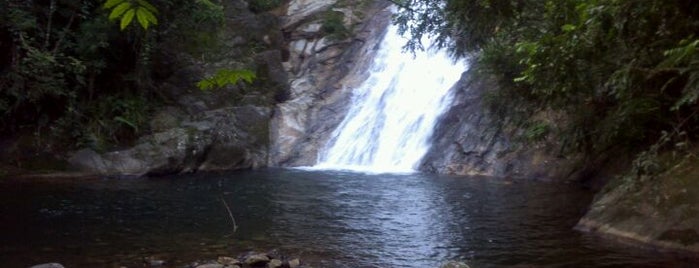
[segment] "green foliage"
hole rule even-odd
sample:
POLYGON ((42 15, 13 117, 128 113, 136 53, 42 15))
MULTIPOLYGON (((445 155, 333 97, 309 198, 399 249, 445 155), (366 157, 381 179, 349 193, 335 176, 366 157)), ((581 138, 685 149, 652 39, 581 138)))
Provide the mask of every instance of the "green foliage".
POLYGON ((217 88, 221 88, 230 85, 235 85, 241 80, 249 84, 256 78, 256 74, 252 71, 245 69, 239 69, 235 70, 231 69, 220 69, 212 76, 206 78, 200 81, 196 84, 199 89, 204 90, 209 90, 217 88))
POLYGON ((184 51, 193 55, 204 57, 215 57, 215 55, 210 55, 210 51, 214 51, 221 45, 219 33, 223 26, 225 18, 222 5, 212 2, 214 0, 198 0, 196 1, 179 1, 175 2, 163 1, 162 8, 163 32, 168 33, 163 38, 176 47, 169 47, 166 49, 184 51))
POLYGON ((111 149, 115 144, 119 144, 137 137, 144 132, 148 117, 152 109, 152 101, 141 95, 117 94, 96 101, 84 104, 79 109, 73 110, 58 120, 52 125, 51 138, 58 141, 75 143, 76 147, 88 147, 100 151, 111 149))
POLYGON ((530 124, 525 130, 524 136, 528 141, 535 142, 544 140, 549 132, 550 132, 551 128, 547 122, 541 121, 535 121, 530 124))
POLYGON ((345 39, 349 37, 351 33, 349 29, 345 26, 344 21, 345 14, 341 11, 327 10, 323 15, 322 25, 321 27, 322 31, 326 33, 329 38, 335 40, 341 40, 345 39))
POLYGON ((146 121, 152 109, 162 102, 162 94, 156 91, 159 77, 154 64, 161 60, 163 51, 175 44, 196 47, 206 47, 209 43, 199 42, 201 36, 214 41, 224 19, 222 6, 213 0, 178 0, 174 1, 154 0, 64 0, 30 1, 10 0, 0 2, 0 65, 0 137, 12 136, 18 133, 34 132, 37 139, 36 147, 43 151, 58 150, 87 146, 103 150, 128 143, 149 130, 146 121), (125 28, 135 24, 148 31, 133 31, 125 28), (121 27, 122 31, 114 26, 115 20, 121 27), (152 27, 158 23, 162 27, 152 27))
POLYGON ((120 29, 123 30, 130 25, 134 18, 136 18, 138 22, 145 31, 152 25, 157 25, 158 21, 155 15, 159 11, 151 4, 144 0, 107 0, 103 7, 106 9, 111 9, 109 16, 110 21, 120 19, 120 29))
MULTIPOLYGON (((578 0, 547 1, 475 0, 447 0, 443 6, 424 0, 402 1, 404 6, 395 18, 402 30, 412 36, 406 47, 410 49, 422 49, 420 41, 424 34, 436 37, 438 47, 447 48, 456 56, 476 55, 483 73, 494 76, 500 83, 499 93, 489 92, 487 101, 497 114, 521 119, 528 117, 517 113, 524 112, 531 115, 538 111, 551 109, 568 115, 569 119, 557 133, 569 150, 586 152, 591 154, 619 146, 632 148, 653 144, 664 130, 680 129, 687 132, 691 139, 696 139, 699 126, 699 55, 698 50, 699 7, 683 1, 650 0, 646 1, 578 0)), ((532 123, 525 119, 512 121, 530 133, 532 123)))

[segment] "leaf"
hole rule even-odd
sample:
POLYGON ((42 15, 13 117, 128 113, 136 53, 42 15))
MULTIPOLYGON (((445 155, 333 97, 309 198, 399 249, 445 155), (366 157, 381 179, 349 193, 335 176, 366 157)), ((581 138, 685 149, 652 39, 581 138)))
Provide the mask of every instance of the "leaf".
POLYGON ((118 116, 114 117, 114 119, 115 121, 123 123, 129 126, 134 129, 134 131, 138 132, 138 128, 135 123, 121 116, 118 116))
POLYGON ((121 20, 120 27, 121 30, 124 30, 132 21, 134 17, 135 13, 135 9, 130 9, 124 14, 121 20))
POLYGON ((214 87, 214 83, 209 79, 205 79, 200 81, 196 84, 199 89, 204 91, 212 89, 214 87))
POLYGON ((149 11, 142 7, 140 7, 136 9, 136 16, 137 20, 142 27, 147 30, 149 26, 150 22, 147 17, 147 15, 149 12, 149 11))
POLYGON ((562 31, 567 32, 571 32, 575 30, 576 28, 576 26, 570 24, 566 24, 561 27, 562 31))
POLYGON ((157 17, 152 13, 149 10, 141 8, 144 12, 142 13, 145 18, 150 24, 157 25, 158 23, 157 17))
POLYGON ((146 9, 152 13, 153 13, 157 14, 158 12, 157 8, 153 6, 153 5, 148 2, 144 0, 137 0, 138 4, 146 9))
POLYGON ((207 90, 211 89, 215 87, 219 88, 228 85, 233 85, 237 83, 242 80, 248 83, 252 83, 256 77, 255 72, 245 69, 238 69, 234 70, 230 69, 222 69, 217 71, 215 75, 206 78, 200 81, 195 85, 201 90, 207 90))
POLYGON ((125 12, 131 8, 131 3, 127 2, 123 2, 113 9, 109 16, 109 20, 113 20, 123 15, 124 13, 125 12))
POLYGON ((110 9, 115 6, 125 1, 123 0, 108 0, 104 5, 103 7, 106 9, 110 9))

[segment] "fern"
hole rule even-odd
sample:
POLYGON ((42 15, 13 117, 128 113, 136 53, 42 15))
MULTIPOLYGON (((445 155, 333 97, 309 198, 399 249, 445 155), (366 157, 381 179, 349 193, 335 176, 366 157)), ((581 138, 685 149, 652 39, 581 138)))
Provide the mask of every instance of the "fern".
POLYGON ((216 88, 221 88, 228 85, 233 85, 237 84, 241 80, 249 84, 253 82, 256 77, 256 75, 253 71, 245 69, 222 69, 217 71, 214 75, 206 78, 200 81, 195 85, 201 90, 210 90, 216 88))

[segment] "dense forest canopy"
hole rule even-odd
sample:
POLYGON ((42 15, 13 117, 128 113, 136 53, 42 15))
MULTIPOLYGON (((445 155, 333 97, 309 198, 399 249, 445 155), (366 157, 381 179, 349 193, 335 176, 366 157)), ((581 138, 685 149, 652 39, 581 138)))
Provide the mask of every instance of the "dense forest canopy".
MULTIPOLYGON (((172 57, 179 53, 186 53, 194 57, 202 57, 220 42, 218 34, 224 23, 223 3, 215 0, 178 0, 174 1, 154 0, 36 0, 32 1, 9 0, 0 2, 0 69, 0 136, 33 136, 42 148, 63 150, 79 147, 90 147, 100 150, 130 141, 147 132, 147 121, 154 108, 168 101, 159 90, 158 84, 173 72, 172 57)), ((198 86, 204 90, 240 80, 250 82, 256 75, 246 70, 240 71, 223 69, 210 79, 201 81, 198 86)), ((263 12, 281 4, 281 0, 249 1, 248 8, 254 12, 263 12)))
MULTIPOLYGON (((429 0, 395 1, 402 7, 395 19, 402 31, 410 33, 412 37, 407 49, 422 49, 420 38, 425 35, 437 38, 436 46, 449 49, 455 56, 471 56, 475 58, 482 74, 491 75, 499 81, 500 87, 486 94, 493 111, 525 129, 525 136, 535 140, 551 134, 562 141, 564 152, 582 152, 593 155, 610 150, 644 148, 649 150, 640 155, 635 164, 638 171, 650 172, 655 164, 641 159, 668 149, 685 152, 699 136, 699 6, 694 1, 670 0, 629 1, 623 0, 449 0, 436 2, 429 0), (563 113, 568 120, 559 123, 530 119, 534 115, 542 112, 563 113)), ((697 158, 689 153, 683 157, 697 158)))

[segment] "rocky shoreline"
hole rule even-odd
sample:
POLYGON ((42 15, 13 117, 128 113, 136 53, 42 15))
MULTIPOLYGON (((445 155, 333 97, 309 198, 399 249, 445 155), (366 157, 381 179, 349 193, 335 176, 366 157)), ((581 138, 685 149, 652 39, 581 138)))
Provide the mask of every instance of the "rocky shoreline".
MULTIPOLYGON (((252 251, 237 256, 239 257, 220 256, 216 259, 191 261, 189 264, 181 265, 172 265, 166 260, 155 257, 145 257, 139 266, 130 266, 120 265, 119 268, 136 267, 170 267, 193 268, 308 268, 313 267, 296 257, 288 257, 274 250, 265 253, 252 251)), ((439 268, 470 268, 470 266, 464 262, 458 261, 447 261, 440 265, 439 268)), ((58 263, 44 263, 31 266, 28 268, 65 268, 69 267, 58 263)))
MULTIPOLYGON (((240 254, 236 257, 226 256, 220 256, 216 259, 208 259, 191 261, 187 264, 181 265, 173 264, 165 258, 154 256, 144 257, 141 263, 128 265, 120 265, 119 268, 134 267, 171 267, 194 268, 258 268, 262 267, 269 268, 298 268, 311 267, 304 263, 297 257, 288 257, 275 250, 267 252, 260 252, 252 251, 240 254)), ((30 266, 30 268, 65 268, 69 267, 56 262, 52 263, 46 263, 30 266)))

